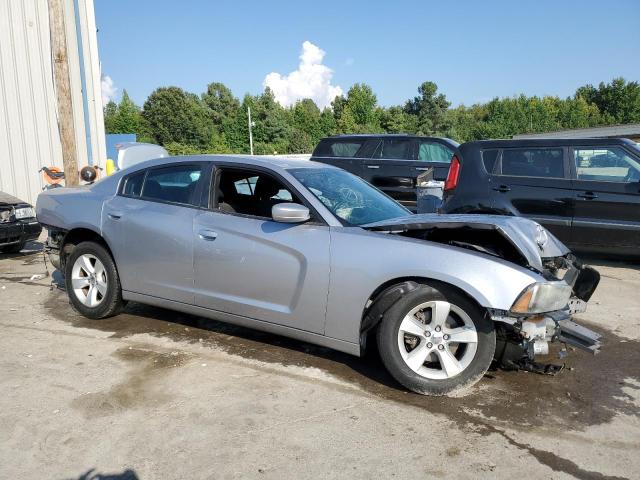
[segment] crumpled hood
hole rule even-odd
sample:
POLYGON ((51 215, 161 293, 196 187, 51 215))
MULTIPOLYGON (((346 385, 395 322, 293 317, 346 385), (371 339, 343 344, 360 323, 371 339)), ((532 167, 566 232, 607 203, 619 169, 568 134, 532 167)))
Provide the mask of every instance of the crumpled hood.
POLYGON ((369 230, 393 232, 416 230, 421 230, 457 228, 466 228, 482 230, 495 230, 508 240, 526 259, 530 267, 542 272, 544 268, 542 259, 564 256, 571 252, 568 248, 546 229, 536 222, 522 217, 475 214, 456 214, 452 215, 432 214, 421 214, 395 218, 388 220, 361 225, 361 227, 369 230))

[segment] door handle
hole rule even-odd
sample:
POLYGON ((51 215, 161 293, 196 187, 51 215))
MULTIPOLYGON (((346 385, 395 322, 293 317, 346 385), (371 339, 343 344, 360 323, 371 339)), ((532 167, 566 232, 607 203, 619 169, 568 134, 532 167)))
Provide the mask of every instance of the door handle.
POLYGON ((109 218, 114 220, 118 220, 120 219, 122 215, 119 213, 114 213, 112 212, 107 214, 109 218))
POLYGON ((366 164, 367 168, 372 169, 378 169, 381 167, 377 165, 367 165, 366 164))
POLYGON ((503 193, 509 192, 511 190, 509 186, 505 185, 501 185, 497 187, 492 188, 494 189, 493 190, 503 193))
POLYGON ((209 230, 201 230, 199 233, 199 237, 203 240, 210 241, 214 241, 217 237, 218 234, 216 232, 209 230))
POLYGON ((594 192, 588 191, 586 193, 576 195, 580 198, 584 198, 585 199, 592 200, 598 198, 598 197, 594 192))

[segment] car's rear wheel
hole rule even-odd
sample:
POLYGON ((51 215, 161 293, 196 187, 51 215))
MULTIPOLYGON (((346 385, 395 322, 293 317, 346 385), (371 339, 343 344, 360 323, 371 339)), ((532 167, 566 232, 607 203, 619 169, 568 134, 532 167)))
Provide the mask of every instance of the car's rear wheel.
POLYGON ((97 319, 108 317, 117 314, 123 306, 121 287, 115 263, 107 250, 100 244, 93 242, 82 242, 74 248, 66 261, 65 280, 68 295, 73 306, 77 311, 88 318, 97 319))
POLYGON ((420 394, 437 395, 456 393, 476 383, 488 369, 494 356, 496 340, 493 324, 484 311, 471 300, 451 287, 439 284, 434 287, 425 285, 403 296, 386 312, 377 334, 378 346, 383 363, 395 379, 407 388, 420 394))

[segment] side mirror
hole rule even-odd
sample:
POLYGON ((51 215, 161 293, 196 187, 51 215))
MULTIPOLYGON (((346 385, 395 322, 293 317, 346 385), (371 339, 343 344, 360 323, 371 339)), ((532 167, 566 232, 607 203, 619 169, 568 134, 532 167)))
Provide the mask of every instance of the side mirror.
POLYGON ((274 221, 284 223, 300 223, 308 221, 310 218, 310 213, 308 208, 302 205, 295 203, 280 203, 272 206, 272 217, 274 221))

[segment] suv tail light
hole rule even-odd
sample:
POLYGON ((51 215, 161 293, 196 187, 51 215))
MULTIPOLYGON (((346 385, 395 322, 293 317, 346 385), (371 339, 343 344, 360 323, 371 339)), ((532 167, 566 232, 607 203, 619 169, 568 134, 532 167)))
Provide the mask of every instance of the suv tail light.
POLYGON ((459 160, 455 154, 452 159, 444 187, 444 191, 449 191, 454 189, 457 187, 461 165, 459 160))

